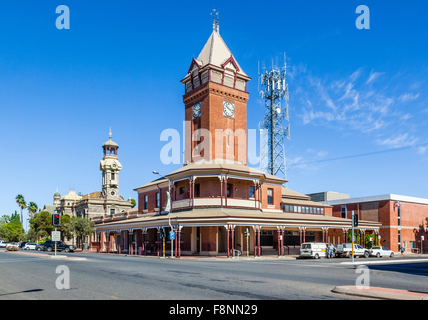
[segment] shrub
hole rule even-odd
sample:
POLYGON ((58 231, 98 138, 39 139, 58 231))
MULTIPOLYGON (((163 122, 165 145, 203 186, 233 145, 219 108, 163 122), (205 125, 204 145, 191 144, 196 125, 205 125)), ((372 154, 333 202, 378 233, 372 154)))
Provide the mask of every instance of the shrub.
POLYGON ((18 246, 14 245, 10 245, 6 247, 6 250, 9 251, 19 251, 19 250, 18 246))

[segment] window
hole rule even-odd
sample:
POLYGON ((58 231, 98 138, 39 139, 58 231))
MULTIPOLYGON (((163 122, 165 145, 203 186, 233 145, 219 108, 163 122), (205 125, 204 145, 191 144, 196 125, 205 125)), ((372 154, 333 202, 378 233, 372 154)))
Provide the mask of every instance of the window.
POLYGON ((302 213, 306 213, 305 207, 302 207, 302 213))
POLYGON ((156 208, 159 208, 160 204, 160 193, 158 193, 160 192, 156 193, 156 208))
POLYGON ((344 207, 341 207, 341 218, 346 218, 346 207, 342 206, 344 207))
POLYGON ((306 213, 310 213, 310 212, 309 209, 310 211, 309 207, 306 207, 306 213))
POLYGON ((288 212, 290 211, 290 206, 288 205, 286 205, 285 211, 288 212))
POLYGON ((288 212, 294 212, 294 206, 292 205, 290 205, 290 211, 288 212))
POLYGON ((115 180, 115 173, 111 173, 111 180, 115 180))
POLYGON ((321 214, 324 215, 324 208, 321 208, 321 214))
POLYGON ((297 213, 298 207, 296 206, 294 206, 294 212, 297 213))
POLYGON ((302 210, 301 206, 298 206, 298 213, 301 213, 302 212, 301 208, 302 210))
POLYGON ((320 214, 320 208, 318 206, 317 210, 317 214, 320 214))
POLYGON ((254 186, 250 186, 249 189, 249 197, 252 198, 255 196, 255 188, 254 186))
POLYGON ((179 193, 180 195, 185 193, 185 187, 184 186, 179 188, 179 193))
POLYGON ((268 204, 271 205, 273 204, 273 190, 272 188, 268 188, 267 194, 268 196, 268 204))
POLYGON ((145 195, 144 198, 144 208, 145 210, 148 209, 148 195, 145 195))
POLYGON ((231 197, 233 196, 232 193, 233 189, 233 185, 231 184, 227 184, 227 197, 231 197))
POLYGON ((110 214, 113 215, 115 214, 115 209, 110 209, 110 214))
POLYGON ((195 191, 195 197, 200 197, 200 184, 195 184, 195 188, 194 193, 195 191))

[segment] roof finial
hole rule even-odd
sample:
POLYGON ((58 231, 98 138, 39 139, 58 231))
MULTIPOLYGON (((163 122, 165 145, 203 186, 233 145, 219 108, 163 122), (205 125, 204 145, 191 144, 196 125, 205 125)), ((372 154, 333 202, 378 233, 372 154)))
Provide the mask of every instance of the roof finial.
POLYGON ((110 126, 109 136, 110 140, 112 136, 111 128, 110 126))
POLYGON ((219 33, 219 15, 215 8, 213 8, 213 12, 211 14, 213 17, 213 31, 217 33, 219 33))

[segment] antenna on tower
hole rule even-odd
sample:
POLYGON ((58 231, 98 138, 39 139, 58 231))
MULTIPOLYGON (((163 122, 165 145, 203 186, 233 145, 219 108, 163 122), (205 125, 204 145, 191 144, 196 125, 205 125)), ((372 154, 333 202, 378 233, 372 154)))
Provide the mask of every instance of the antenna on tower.
MULTIPOLYGON (((290 124, 286 128, 283 124, 285 118, 289 122, 289 110, 288 105, 283 109, 280 102, 284 99, 289 101, 288 86, 285 82, 286 76, 286 56, 284 51, 284 66, 279 68, 279 62, 277 57, 275 60, 276 65, 274 65, 274 60, 272 57, 272 70, 267 72, 263 61, 262 66, 263 72, 259 74, 260 84, 263 88, 260 92, 261 98, 265 100, 265 113, 263 121, 260 122, 259 127, 261 135, 261 170, 268 173, 282 178, 287 179, 286 170, 285 147, 284 143, 286 138, 290 140, 290 124)), ((284 186, 287 187, 287 182, 284 186)))

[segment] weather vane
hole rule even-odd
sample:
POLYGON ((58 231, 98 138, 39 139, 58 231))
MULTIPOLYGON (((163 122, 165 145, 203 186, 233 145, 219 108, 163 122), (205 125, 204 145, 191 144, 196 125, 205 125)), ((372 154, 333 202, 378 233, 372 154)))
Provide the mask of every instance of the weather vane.
POLYGON ((219 15, 215 8, 213 8, 213 12, 211 14, 213 17, 213 31, 217 32, 218 34, 219 32, 219 15))

